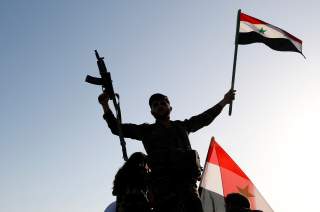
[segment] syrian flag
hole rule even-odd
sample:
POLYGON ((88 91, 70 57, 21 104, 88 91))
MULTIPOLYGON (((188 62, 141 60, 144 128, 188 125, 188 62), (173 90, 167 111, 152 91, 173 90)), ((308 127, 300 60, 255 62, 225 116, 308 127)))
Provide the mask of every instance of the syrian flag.
POLYGON ((258 42, 263 43, 268 46, 272 49, 279 51, 289 51, 298 52, 302 54, 302 41, 284 30, 258 19, 245 14, 241 12, 240 15, 240 20, 238 40, 238 44, 249 44, 258 42))
POLYGON ((212 138, 208 152, 207 158, 205 166, 200 184, 201 192, 201 199, 203 207, 203 212, 225 212, 225 206, 224 197, 231 193, 239 193, 248 198, 252 210, 261 210, 264 212, 274 212, 262 196, 248 177, 222 148, 216 141, 212 138))

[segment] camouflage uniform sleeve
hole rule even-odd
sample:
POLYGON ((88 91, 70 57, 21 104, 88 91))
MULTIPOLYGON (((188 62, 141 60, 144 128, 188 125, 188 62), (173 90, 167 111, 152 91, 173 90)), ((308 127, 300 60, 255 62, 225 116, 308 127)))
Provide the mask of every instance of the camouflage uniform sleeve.
MULTIPOLYGON (((121 124, 123 135, 124 137, 138 140, 142 140, 145 134, 146 130, 148 124, 142 124, 140 125, 128 123, 123 123, 121 124)), ((103 115, 103 117, 107 123, 111 131, 114 135, 119 135, 119 132, 117 124, 117 120, 112 111, 110 109, 108 112, 103 115)))
POLYGON ((197 131, 198 130, 204 127, 209 125, 221 112, 223 108, 218 104, 216 104, 216 105, 207 110, 200 114, 195 116, 193 116, 189 119, 184 120, 184 124, 188 133, 197 131))

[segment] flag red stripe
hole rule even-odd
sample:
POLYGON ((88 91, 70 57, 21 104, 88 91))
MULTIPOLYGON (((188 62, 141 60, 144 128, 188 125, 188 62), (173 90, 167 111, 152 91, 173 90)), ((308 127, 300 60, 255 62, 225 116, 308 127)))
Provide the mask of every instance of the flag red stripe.
POLYGON ((229 170, 244 178, 249 180, 249 179, 246 175, 240 168, 231 158, 219 145, 214 139, 212 139, 208 153, 207 162, 212 163, 210 164, 215 164, 221 167, 229 170))
POLYGON ((267 24, 267 23, 263 21, 256 18, 250 16, 243 13, 241 13, 240 16, 240 21, 244 21, 254 24, 267 24))
POLYGON ((240 168, 231 158, 217 143, 216 147, 216 151, 220 166, 233 172, 240 176, 249 180, 249 179, 246 175, 240 168))

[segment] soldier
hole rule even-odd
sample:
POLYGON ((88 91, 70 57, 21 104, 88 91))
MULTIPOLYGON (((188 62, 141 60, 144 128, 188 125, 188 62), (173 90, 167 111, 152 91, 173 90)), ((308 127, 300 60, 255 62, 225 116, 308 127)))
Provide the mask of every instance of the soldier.
POLYGON ((260 210, 251 210, 250 207, 250 202, 246 197, 239 193, 229 193, 225 198, 225 200, 226 212, 264 212, 260 210))
MULTIPOLYGON (((149 100, 149 105, 151 109, 151 113, 155 119, 155 123, 151 124, 140 124, 140 125, 128 123, 122 124, 123 135, 125 137, 142 141, 145 149, 148 155, 151 172, 151 189, 154 197, 155 211, 164 212, 202 212, 202 207, 198 192, 196 183, 199 179, 201 174, 199 159, 197 152, 192 150, 188 136, 189 133, 194 132, 208 125, 221 113, 222 109, 234 99, 235 94, 235 90, 230 90, 225 94, 223 99, 213 107, 198 115, 192 117, 183 121, 178 120, 174 121, 170 121, 170 114, 172 110, 168 97, 162 94, 157 93, 152 95, 149 100)), ((104 112, 103 116, 107 123, 113 134, 118 135, 117 121, 108 105, 108 94, 104 93, 99 96, 99 101, 103 108, 104 112)))
POLYGON ((148 177, 149 169, 147 163, 147 159, 145 154, 141 152, 134 152, 119 170, 116 174, 113 184, 114 184, 112 193, 116 198, 116 212, 150 212, 151 210, 149 201, 148 196, 148 177))

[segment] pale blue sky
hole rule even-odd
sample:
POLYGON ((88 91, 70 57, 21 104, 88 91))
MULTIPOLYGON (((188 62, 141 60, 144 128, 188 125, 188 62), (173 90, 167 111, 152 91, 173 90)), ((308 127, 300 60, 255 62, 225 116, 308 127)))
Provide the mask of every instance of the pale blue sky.
MULTIPOLYGON (((199 151, 203 163, 211 136, 215 136, 217 140, 244 170, 275 211, 319 211, 320 207, 316 203, 320 176, 317 163, 319 159, 318 128, 320 102, 319 97, 320 63, 316 52, 319 48, 317 22, 320 18, 318 1, 309 0, 303 1, 266 1, 160 0, 81 0, 77 1, 53 0, 2 0, 0 10, 0 71, 1 116, 0 131, 0 210, 6 212, 68 212, 73 211, 82 212, 103 211, 106 206, 115 199, 111 194, 113 177, 122 162, 119 140, 106 128, 97 98, 102 89, 83 82, 86 74, 98 75, 93 49, 98 49, 101 56, 105 56, 108 67, 112 74, 115 90, 120 93, 123 121, 136 123, 153 122, 147 103, 149 96, 155 92, 163 92, 169 96, 173 107, 172 119, 184 119, 201 112, 218 102, 230 86, 233 57, 236 14, 239 8, 246 13, 282 28, 303 40, 303 50, 307 60, 297 53, 276 52, 261 44, 239 46, 235 88, 238 90, 232 117, 227 116, 227 109, 208 127, 190 136, 192 146, 199 151)), ((127 139, 128 154, 143 150, 141 143, 127 139)))

